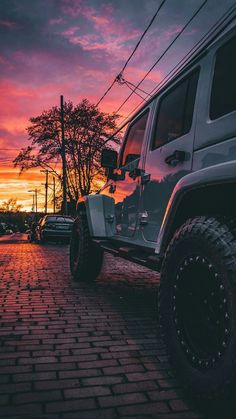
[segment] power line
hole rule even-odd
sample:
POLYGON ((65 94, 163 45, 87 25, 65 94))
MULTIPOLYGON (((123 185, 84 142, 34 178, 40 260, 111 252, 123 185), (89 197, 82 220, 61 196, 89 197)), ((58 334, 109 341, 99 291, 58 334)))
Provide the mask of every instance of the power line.
POLYGON ((136 89, 137 89, 150 73, 153 69, 163 57, 166 53, 171 47, 174 43, 180 36, 184 31, 186 28, 196 16, 203 7, 204 7, 208 0, 204 0, 202 4, 201 5, 187 22, 168 46, 161 55, 143 77, 136 87, 123 102, 118 108, 115 112, 116 113, 118 113, 120 110, 130 98, 134 93, 136 89))
MULTIPOLYGON (((145 94, 148 96, 152 96, 151 95, 142 89, 138 87, 137 87, 131 82, 130 82, 124 78, 122 74, 121 73, 117 76, 116 81, 119 83, 117 84, 124 85, 124 84, 131 90, 133 90, 132 87, 136 88, 136 89, 145 94)), ((147 100, 144 98, 139 94, 135 91, 134 93, 136 94, 144 100, 147 100)))
POLYGON ((151 19, 148 25, 142 34, 132 52, 126 61, 118 75, 114 80, 96 104, 97 107, 109 92, 117 81, 117 78, 123 73, 129 62, 135 53, 143 39, 149 29, 154 21, 160 10, 166 1, 167 0, 162 0, 155 13, 151 19))
MULTIPOLYGON (((203 49, 207 48, 210 43, 214 41, 219 35, 235 17, 236 7, 234 4, 224 13, 222 17, 217 20, 217 21, 195 45, 191 49, 180 61, 164 78, 150 93, 151 95, 150 101, 158 91, 169 81, 174 77, 189 64, 191 60, 197 57, 201 52, 202 54, 203 49)), ((130 121, 129 117, 139 108, 144 101, 143 99, 121 122, 117 129, 113 133, 107 140, 107 142, 120 132, 130 121)))
POLYGON ((100 103, 105 97, 112 88, 116 82, 116 79, 114 79, 114 80, 110 86, 108 88, 103 95, 96 104, 95 106, 97 107, 100 103))
POLYGON ((142 99, 142 101, 146 101, 146 98, 143 98, 140 94, 136 92, 136 88, 135 90, 126 82, 123 83, 134 93, 142 99))
POLYGON ((148 96, 151 96, 151 94, 138 87, 129 81, 126 80, 126 84, 128 84, 134 87, 148 96))
POLYGON ((154 21, 160 10, 166 1, 167 0, 163 0, 158 7, 157 11, 156 12, 153 16, 148 25, 144 31, 134 49, 128 58, 122 69, 120 73, 122 74, 127 66, 127 65, 131 59, 138 48, 144 37, 154 21))
MULTIPOLYGON (((219 33, 219 28, 222 31, 229 22, 229 18, 233 19, 234 15, 232 14, 236 11, 236 6, 231 6, 217 21, 196 44, 190 50, 158 84, 151 90, 149 94, 151 98, 171 79, 185 66, 186 66, 195 55, 201 51, 201 48, 206 47, 219 33)), ((124 121, 128 120, 131 115, 140 107, 144 100, 142 100, 139 104, 132 109, 126 117, 122 119, 118 128, 119 130, 124 123, 124 121)))

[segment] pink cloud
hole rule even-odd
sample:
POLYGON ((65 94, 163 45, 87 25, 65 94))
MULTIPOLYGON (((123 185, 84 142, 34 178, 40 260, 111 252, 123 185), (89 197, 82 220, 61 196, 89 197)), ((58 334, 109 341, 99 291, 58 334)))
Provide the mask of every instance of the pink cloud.
POLYGON ((28 97, 32 98, 33 94, 33 91, 27 87, 26 86, 22 86, 11 81, 2 79, 0 82, 0 95, 4 97, 4 96, 8 97, 9 96, 13 97, 17 96, 24 97, 28 97))
POLYGON ((79 28, 78 26, 74 26, 70 27, 61 33, 64 37, 70 40, 73 39, 73 38, 75 34, 79 28))
POLYGON ((8 69, 8 71, 12 70, 14 67, 10 61, 5 57, 2 55, 0 55, 0 65, 1 65, 8 69))
POLYGON ((2 26, 9 29, 13 29, 17 28, 17 24, 15 22, 7 20, 0 20, 0 26, 2 26))
POLYGON ((56 18, 54 19, 50 19, 48 23, 50 24, 48 25, 56 25, 64 22, 64 19, 62 18, 56 18))
MULTIPOLYGON (((126 76, 128 81, 135 80, 138 82, 146 75, 147 71, 148 70, 132 65, 134 66, 129 66, 129 67, 126 72, 126 76)), ((155 69, 144 79, 148 81, 159 82, 160 82, 163 77, 163 75, 159 70, 155 70, 155 69)))
POLYGON ((115 60, 120 60, 120 56, 124 54, 126 49, 127 50, 131 49, 126 45, 129 40, 137 39, 139 32, 137 31, 129 31, 125 32, 120 29, 120 30, 115 31, 114 28, 105 30, 104 31, 100 30, 95 33, 86 34, 82 35, 82 34, 77 35, 74 26, 73 28, 65 31, 61 34, 72 44, 75 45, 79 45, 86 51, 90 51, 103 50, 103 51, 113 55, 115 60), (119 56, 116 55, 119 53, 119 56))
POLYGON ((168 30, 164 31, 163 35, 163 39, 169 40, 173 38, 175 38, 176 35, 181 31, 182 27, 182 25, 174 25, 173 27, 168 30))
POLYGON ((129 23, 124 19, 117 21, 114 14, 114 11, 111 5, 102 5, 99 10, 88 6, 81 0, 64 0, 63 7, 63 12, 70 16, 76 17, 81 16, 87 20, 93 27, 89 33, 85 33, 79 32, 77 27, 73 26, 60 34, 67 39, 72 45, 79 45, 86 51, 91 51, 102 50, 110 54, 113 54, 115 59, 120 58, 116 56, 119 52, 119 55, 123 54, 128 49, 127 42, 137 39, 140 33, 140 31, 131 27, 129 23))
POLYGON ((82 10, 84 10, 84 7, 83 0, 63 0, 62 5, 62 11, 63 13, 72 17, 77 17, 82 14, 82 10))

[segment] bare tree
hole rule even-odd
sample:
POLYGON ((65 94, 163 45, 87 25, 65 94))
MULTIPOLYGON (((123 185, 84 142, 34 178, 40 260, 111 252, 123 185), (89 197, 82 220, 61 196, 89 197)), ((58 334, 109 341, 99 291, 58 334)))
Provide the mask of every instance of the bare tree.
MULTIPOLYGON (((65 141, 67 169, 68 198, 72 201, 77 200, 79 196, 82 196, 98 190, 104 177, 104 172, 100 165, 100 159, 101 151, 104 145, 111 147, 115 144, 119 144, 119 138, 115 137, 110 142, 110 136, 116 129, 116 122, 119 115, 103 113, 94 105, 84 98, 78 105, 74 106, 71 101, 65 102, 64 107, 65 141)), ((54 165, 61 160, 61 132, 60 107, 53 107, 38 116, 30 118, 30 125, 27 129, 31 145, 26 148, 22 149, 14 161, 14 165, 19 167, 21 172, 37 167, 47 168, 54 171, 54 165)), ((57 170, 56 175, 61 182, 62 180, 61 173, 57 170)))
POLYGON ((17 204, 17 198, 12 198, 14 197, 10 198, 6 201, 3 202, 0 208, 0 211, 5 212, 18 212, 22 209, 22 205, 21 204, 17 204))

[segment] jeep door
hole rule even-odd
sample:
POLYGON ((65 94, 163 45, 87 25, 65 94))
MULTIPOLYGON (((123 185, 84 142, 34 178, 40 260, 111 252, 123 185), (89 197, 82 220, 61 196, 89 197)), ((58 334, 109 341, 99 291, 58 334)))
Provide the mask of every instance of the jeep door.
POLYGON ((139 170, 142 164, 143 158, 142 152, 144 142, 148 129, 150 117, 150 109, 148 107, 132 121, 127 130, 121 150, 119 158, 119 168, 117 172, 118 179, 110 187, 110 191, 113 191, 113 197, 115 201, 116 229, 116 234, 125 237, 130 237, 134 235, 136 229, 140 198, 140 181, 139 170))
POLYGON ((194 136, 194 126, 195 118, 193 118, 194 112, 196 94, 199 75, 199 67, 196 68, 169 87, 157 98, 155 115, 152 133, 146 150, 145 171, 147 183, 142 186, 141 211, 146 215, 146 219, 142 221, 142 233, 144 241, 156 241, 169 199, 174 188, 179 179, 190 172, 192 167, 192 156, 194 136), (148 181, 148 175, 150 175, 150 181, 148 181))

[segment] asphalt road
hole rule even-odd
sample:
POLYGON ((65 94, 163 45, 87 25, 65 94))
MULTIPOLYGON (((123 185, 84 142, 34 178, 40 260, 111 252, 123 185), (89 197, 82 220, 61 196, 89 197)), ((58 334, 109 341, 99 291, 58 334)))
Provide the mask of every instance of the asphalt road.
POLYGON ((206 408, 190 400, 180 386, 171 369, 159 334, 157 312, 157 295, 159 278, 157 274, 144 268, 111 256, 106 255, 101 275, 94 284, 72 283, 68 263, 68 246, 57 244, 40 245, 28 243, 24 235, 13 235, 0 243, 0 324, 0 418, 31 419, 44 418, 48 419, 129 418, 189 419, 193 418, 216 417, 216 410, 211 406, 206 415, 206 408))

